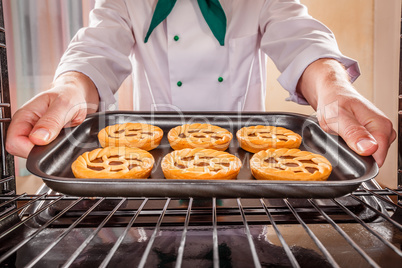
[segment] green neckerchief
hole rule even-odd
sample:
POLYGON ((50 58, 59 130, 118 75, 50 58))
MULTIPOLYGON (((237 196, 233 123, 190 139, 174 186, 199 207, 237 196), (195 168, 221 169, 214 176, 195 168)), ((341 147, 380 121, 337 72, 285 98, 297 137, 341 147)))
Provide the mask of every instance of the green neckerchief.
MULTIPOLYGON (((221 46, 224 46, 224 43, 226 31, 226 17, 223 9, 218 0, 197 0, 200 9, 203 16, 209 27, 221 46)), ((168 16, 176 3, 177 0, 158 0, 149 28, 144 41, 146 43, 153 30, 168 16)))

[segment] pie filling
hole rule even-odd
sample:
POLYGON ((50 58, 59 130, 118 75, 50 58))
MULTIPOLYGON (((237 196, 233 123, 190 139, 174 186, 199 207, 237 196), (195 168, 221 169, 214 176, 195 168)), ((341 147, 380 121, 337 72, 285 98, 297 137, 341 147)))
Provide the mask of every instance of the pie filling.
MULTIPOLYGON (((282 163, 273 157, 269 157, 265 159, 264 158, 263 162, 268 164, 269 165, 274 165, 271 167, 280 170, 286 170, 286 168, 281 167, 283 166, 279 166, 276 164, 281 164, 286 167, 302 167, 297 163, 282 163)), ((313 174, 317 171, 319 171, 319 169, 315 167, 305 167, 305 168, 309 173, 313 174)), ((310 160, 295 160, 303 164, 316 164, 314 161, 310 160)), ((280 159, 278 160, 292 160, 295 158, 291 156, 282 156, 278 158, 280 159)), ((303 170, 291 170, 295 173, 303 173, 303 170)))
MULTIPOLYGON (((124 165, 124 162, 122 161, 117 160, 113 160, 108 163, 111 167, 110 172, 116 172, 124 170, 122 169, 113 169, 113 166, 117 166, 124 165)), ((102 166, 97 166, 87 165, 87 168, 96 171, 101 171, 106 169, 102 166)), ((104 163, 104 160, 101 158, 97 158, 91 161, 90 162, 90 163, 97 164, 104 163)), ((130 170, 141 165, 138 164, 136 163, 130 163, 128 166, 128 170, 130 170)), ((143 162, 139 159, 135 158, 126 158, 127 161, 134 161, 143 162)), ((117 155, 113 155, 108 157, 109 159, 114 158, 118 158, 121 156, 117 155)))

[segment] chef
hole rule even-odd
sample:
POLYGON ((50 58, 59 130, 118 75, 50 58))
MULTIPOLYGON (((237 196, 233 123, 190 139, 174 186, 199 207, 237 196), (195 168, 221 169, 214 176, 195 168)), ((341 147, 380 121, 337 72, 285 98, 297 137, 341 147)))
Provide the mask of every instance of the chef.
POLYGON ((317 111, 320 124, 324 130, 339 134, 353 150, 362 155, 373 155, 378 164, 382 166, 389 147, 396 135, 389 119, 371 103, 365 99, 353 88, 352 83, 360 74, 357 62, 345 56, 339 51, 335 38, 330 30, 307 13, 307 9, 296 0, 158 0, 98 0, 90 16, 90 25, 77 33, 64 54, 56 71, 55 79, 51 87, 28 102, 16 112, 10 125, 6 147, 9 153, 25 158, 34 145, 43 145, 52 141, 63 127, 79 125, 89 113, 108 109, 115 101, 114 94, 128 75, 132 73, 134 81, 134 109, 144 111, 264 111, 266 54, 272 59, 281 73, 278 80, 289 93, 289 100, 302 104, 309 104, 317 111))

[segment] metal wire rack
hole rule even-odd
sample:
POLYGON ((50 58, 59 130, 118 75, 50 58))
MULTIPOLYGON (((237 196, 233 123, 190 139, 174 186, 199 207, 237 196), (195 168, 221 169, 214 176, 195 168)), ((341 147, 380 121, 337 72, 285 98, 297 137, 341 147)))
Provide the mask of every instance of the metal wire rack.
POLYGON ((73 267, 79 266, 100 267, 134 266, 145 267, 186 267, 190 265, 212 267, 260 267, 267 266, 306 267, 317 265, 321 267, 348 267, 351 261, 363 267, 394 267, 402 258, 402 222, 401 205, 392 201, 389 197, 401 197, 401 192, 390 189, 376 190, 364 187, 347 196, 331 200, 311 199, 301 200, 285 199, 281 200, 259 199, 208 199, 204 200, 161 198, 81 198, 49 193, 34 196, 24 195, 0 197, 0 245, 0 264, 28 267, 45 267, 50 266, 73 267))

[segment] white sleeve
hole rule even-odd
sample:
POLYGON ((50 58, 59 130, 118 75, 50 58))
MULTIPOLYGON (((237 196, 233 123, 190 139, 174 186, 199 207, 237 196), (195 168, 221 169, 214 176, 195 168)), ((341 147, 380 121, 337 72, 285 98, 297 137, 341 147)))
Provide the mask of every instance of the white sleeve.
POLYGON ((289 1, 273 0, 267 0, 260 14, 260 29, 262 33, 261 48, 273 61, 281 74, 278 79, 279 83, 289 92, 290 96, 288 100, 294 101, 301 104, 307 104, 306 100, 296 92, 296 87, 299 79, 306 68, 313 62, 321 58, 332 58, 337 60, 344 65, 350 76, 353 82, 360 74, 360 70, 357 62, 343 55, 339 49, 333 33, 324 25, 310 16, 306 7, 302 5, 296 0, 289 1))
POLYGON ((129 57, 134 45, 135 41, 125 2, 124 0, 97 0, 94 8, 90 14, 90 26, 80 29, 70 43, 62 58, 56 71, 55 78, 68 71, 78 71, 88 76, 95 84, 99 93, 101 104, 100 109, 107 107, 115 102, 114 94, 118 89, 126 77, 131 73, 132 67, 129 57))

